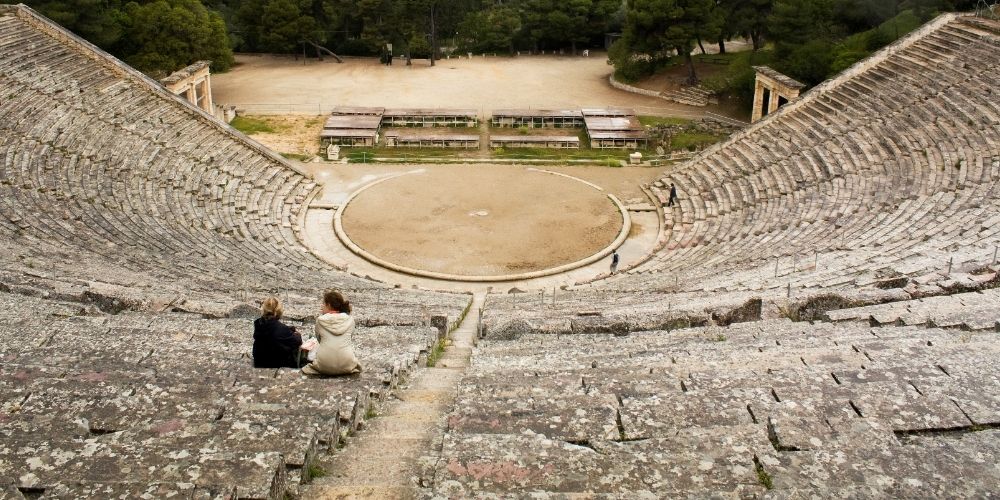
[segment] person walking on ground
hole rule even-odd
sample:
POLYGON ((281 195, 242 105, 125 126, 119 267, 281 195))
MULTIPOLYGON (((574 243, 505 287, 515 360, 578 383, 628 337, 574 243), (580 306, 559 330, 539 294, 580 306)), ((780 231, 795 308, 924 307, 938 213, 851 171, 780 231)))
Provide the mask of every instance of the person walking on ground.
POLYGON ((611 266, 610 268, 611 274, 615 274, 620 261, 620 257, 616 249, 613 253, 612 257, 611 266))
POLYGON ((299 352, 302 345, 302 338, 295 328, 286 325, 280 321, 283 313, 283 308, 279 300, 273 296, 263 300, 261 307, 261 316, 254 321, 254 339, 252 351, 254 366, 258 368, 300 368, 299 360, 305 357, 299 352))
POLYGON ((669 207, 673 206, 677 200, 677 193, 675 185, 671 182, 670 187, 669 197, 667 205, 669 207))
POLYGON ((314 360, 302 368, 302 372, 308 375, 326 375, 330 376, 355 374, 362 372, 362 366, 355 355, 352 344, 352 336, 355 324, 353 318, 350 314, 352 310, 351 304, 339 291, 329 290, 324 293, 321 306, 321 314, 316 320, 316 336, 319 342, 314 360))

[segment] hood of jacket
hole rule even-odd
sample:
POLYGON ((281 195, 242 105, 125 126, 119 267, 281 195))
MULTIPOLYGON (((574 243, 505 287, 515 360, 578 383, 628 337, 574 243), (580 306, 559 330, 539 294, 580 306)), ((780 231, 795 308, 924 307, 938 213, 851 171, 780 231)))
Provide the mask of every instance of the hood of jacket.
POLYGON ((260 317, 254 320, 254 337, 256 338, 262 335, 272 333, 278 326, 280 324, 278 319, 272 318, 266 318, 260 317))
POLYGON ((354 326, 354 320, 352 316, 342 313, 329 313, 318 316, 316 320, 317 325, 334 335, 342 335, 351 331, 354 326))

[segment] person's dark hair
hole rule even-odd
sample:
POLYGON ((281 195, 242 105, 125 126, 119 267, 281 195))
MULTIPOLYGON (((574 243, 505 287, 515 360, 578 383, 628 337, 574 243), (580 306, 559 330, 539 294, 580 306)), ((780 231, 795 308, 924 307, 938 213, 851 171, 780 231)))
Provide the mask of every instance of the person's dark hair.
POLYGON ((352 311, 351 303, 344 297, 342 293, 336 290, 328 290, 324 293, 323 298, 324 304, 330 308, 338 311, 342 313, 350 314, 352 311))

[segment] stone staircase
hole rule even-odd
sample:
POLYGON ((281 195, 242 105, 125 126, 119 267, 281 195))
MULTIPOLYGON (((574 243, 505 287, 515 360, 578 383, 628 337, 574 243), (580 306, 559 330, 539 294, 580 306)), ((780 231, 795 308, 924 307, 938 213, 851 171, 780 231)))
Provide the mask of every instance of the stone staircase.
POLYGON ((670 89, 662 91, 658 94, 661 98, 674 102, 694 106, 704 107, 710 104, 717 104, 718 101, 713 92, 698 86, 682 86, 677 89, 670 89))

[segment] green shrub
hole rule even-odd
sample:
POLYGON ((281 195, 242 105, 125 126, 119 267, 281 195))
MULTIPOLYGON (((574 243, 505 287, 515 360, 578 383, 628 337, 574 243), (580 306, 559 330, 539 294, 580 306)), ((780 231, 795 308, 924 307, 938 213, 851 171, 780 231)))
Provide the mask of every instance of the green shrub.
POLYGON ((327 474, 325 470, 322 466, 315 464, 311 464, 308 469, 308 474, 310 478, 319 478, 323 477, 327 474))

